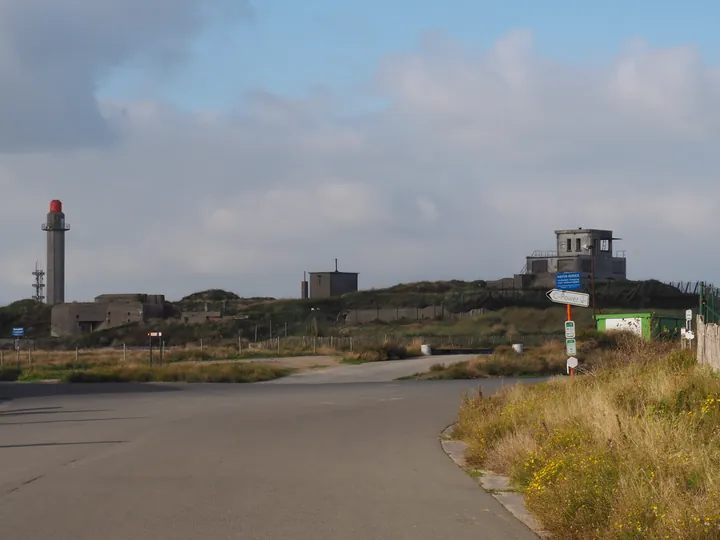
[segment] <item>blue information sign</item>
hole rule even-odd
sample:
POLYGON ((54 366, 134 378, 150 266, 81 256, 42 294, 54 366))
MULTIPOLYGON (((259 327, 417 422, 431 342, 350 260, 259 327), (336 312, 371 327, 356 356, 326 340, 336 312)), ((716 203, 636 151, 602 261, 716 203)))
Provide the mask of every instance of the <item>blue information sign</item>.
POLYGON ((570 273, 556 273, 556 289, 561 290, 577 290, 581 288, 581 274, 578 272, 574 272, 570 273))
POLYGON ((12 331, 12 335, 15 337, 20 337, 24 336, 24 328, 13 328, 12 331))

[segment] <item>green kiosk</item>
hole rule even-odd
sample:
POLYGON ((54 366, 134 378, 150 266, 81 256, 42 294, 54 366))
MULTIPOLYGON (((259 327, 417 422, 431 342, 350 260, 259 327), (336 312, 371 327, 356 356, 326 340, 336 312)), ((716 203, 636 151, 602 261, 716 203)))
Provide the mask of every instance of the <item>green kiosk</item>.
POLYGON ((686 318, 670 315, 660 315, 649 312, 643 313, 629 313, 599 314, 594 316, 596 323, 596 328, 599 332, 603 332, 615 330, 632 332, 646 340, 673 339, 680 338, 681 329, 685 327, 686 318))

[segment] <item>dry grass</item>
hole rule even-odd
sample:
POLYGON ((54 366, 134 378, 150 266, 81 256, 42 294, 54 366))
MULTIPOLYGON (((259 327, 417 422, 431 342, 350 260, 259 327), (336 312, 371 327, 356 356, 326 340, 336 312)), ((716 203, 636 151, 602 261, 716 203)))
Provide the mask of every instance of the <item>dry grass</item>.
POLYGON ((219 364, 169 365, 161 367, 135 366, 102 367, 68 372, 62 377, 62 381, 79 383, 88 382, 92 383, 103 382, 194 382, 217 383, 249 383, 270 380, 289 375, 293 370, 267 364, 255 363, 245 363, 243 364, 219 364))
POLYGON ((493 398, 464 397, 456 434, 469 444, 467 457, 473 466, 489 468, 510 476, 516 486, 525 493, 527 506, 555 537, 565 539, 628 539, 639 538, 715 539, 720 535, 720 377, 697 364, 690 352, 673 351, 666 345, 627 341, 619 350, 604 357, 605 366, 586 376, 559 379, 545 384, 508 387, 493 398))
MULTIPOLYGON (((84 349, 77 351, 51 350, 21 351, 21 365, 25 367, 31 365, 38 367, 75 368, 103 366, 142 365, 149 364, 150 355, 148 350, 127 350, 124 354, 122 349, 102 348, 104 349, 84 349)), ((181 348, 164 349, 163 363, 200 362, 218 360, 255 359, 296 356, 341 356, 342 352, 332 349, 318 347, 314 352, 306 349, 289 348, 275 349, 243 349, 241 353, 237 348, 227 347, 189 347, 181 348)), ((11 367, 17 362, 15 353, 5 351, 4 356, 4 364, 11 367)), ((159 362, 159 350, 153 349, 153 363, 159 362)))
MULTIPOLYGON (((520 354, 514 352, 510 346, 501 346, 496 348, 492 355, 482 355, 470 361, 463 361, 447 365, 437 364, 427 373, 419 374, 414 378, 428 380, 459 379, 476 379, 496 376, 513 377, 536 376, 544 376, 564 373, 566 369, 566 361, 565 344, 551 341, 537 347, 531 348, 520 354)), ((610 342, 612 347, 606 349, 601 343, 591 340, 587 341, 582 352, 583 366, 588 369, 603 363, 614 354, 613 348, 618 345, 614 337, 610 342)))
MULTIPOLYGON (((241 354, 236 348, 226 347, 185 348, 165 349, 162 368, 158 367, 160 351, 153 351, 153 365, 151 370, 149 350, 127 350, 124 355, 121 349, 96 349, 73 351, 32 351, 31 355, 25 350, 21 356, 21 370, 17 369, 15 353, 4 355, 4 366, 0 366, 0 380, 19 380, 28 381, 54 379, 73 381, 85 380, 84 376, 77 373, 87 373, 87 380, 93 379, 135 377, 139 380, 161 380, 155 377, 180 377, 180 371, 188 373, 187 377, 198 377, 195 366, 209 366, 218 363, 229 367, 218 368, 217 377, 222 379, 228 374, 224 370, 233 370, 233 360, 251 360, 250 366, 262 365, 263 358, 316 357, 337 357, 348 363, 361 363, 406 358, 420 353, 419 341, 408 347, 402 347, 387 343, 378 348, 368 348, 354 353, 319 347, 313 351, 304 348, 258 349, 244 349, 241 354)), ((289 366, 276 365, 272 368, 288 370, 289 366)))

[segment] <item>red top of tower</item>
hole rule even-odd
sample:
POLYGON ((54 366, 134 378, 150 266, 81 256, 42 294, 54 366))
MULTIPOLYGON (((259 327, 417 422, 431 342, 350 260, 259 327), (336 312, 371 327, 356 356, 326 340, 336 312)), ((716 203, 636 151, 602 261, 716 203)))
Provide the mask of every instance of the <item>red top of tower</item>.
POLYGON ((59 200, 52 200, 50 203, 50 212, 61 213, 62 211, 62 202, 59 200))

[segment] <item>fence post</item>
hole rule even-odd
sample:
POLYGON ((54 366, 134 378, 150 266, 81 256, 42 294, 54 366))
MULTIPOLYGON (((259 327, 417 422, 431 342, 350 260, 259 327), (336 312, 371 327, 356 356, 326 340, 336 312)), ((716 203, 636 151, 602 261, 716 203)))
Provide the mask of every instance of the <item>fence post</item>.
POLYGON ((277 338, 277 348, 278 354, 280 354, 281 346, 281 339, 279 335, 277 338))
POLYGON ((0 349, 0 367, 3 367, 4 365, 4 351, 0 349))
POLYGON ((350 351, 351 353, 354 352, 353 338, 354 337, 350 336, 350 351))
POLYGON ((75 353, 75 362, 77 363, 79 359, 79 348, 80 347, 76 346, 75 353))
POLYGON ((127 361, 127 350, 126 345, 127 344, 123 343, 123 363, 126 363, 127 361))
POLYGON ((200 350, 203 351, 203 340, 201 337, 200 342, 200 350))
POLYGON ((313 336, 312 344, 313 354, 316 354, 316 338, 317 337, 313 336))

